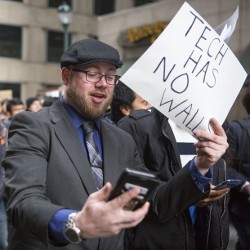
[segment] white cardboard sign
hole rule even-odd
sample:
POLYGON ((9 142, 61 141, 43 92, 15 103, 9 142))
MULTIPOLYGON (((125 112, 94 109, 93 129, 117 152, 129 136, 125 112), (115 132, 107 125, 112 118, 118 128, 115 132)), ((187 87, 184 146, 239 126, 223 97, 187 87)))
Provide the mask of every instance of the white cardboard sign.
POLYGON ((222 124, 231 108, 246 78, 247 74, 233 53, 224 41, 206 21, 188 4, 185 2, 176 15, 157 39, 150 47, 130 68, 122 77, 120 80, 150 103, 161 112, 172 120, 179 126, 188 132, 192 135, 198 129, 210 131, 209 124, 210 118, 215 117, 221 125, 222 124))

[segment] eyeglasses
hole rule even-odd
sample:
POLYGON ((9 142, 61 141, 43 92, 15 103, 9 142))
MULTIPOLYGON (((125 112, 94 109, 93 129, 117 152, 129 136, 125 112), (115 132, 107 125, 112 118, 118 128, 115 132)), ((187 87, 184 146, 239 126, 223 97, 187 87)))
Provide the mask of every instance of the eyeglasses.
POLYGON ((104 77, 106 81, 107 84, 111 85, 115 85, 118 81, 120 78, 120 76, 116 75, 104 75, 100 73, 91 71, 86 71, 76 68, 72 68, 73 71, 84 73, 86 74, 86 80, 89 82, 93 83, 97 83, 101 81, 102 77, 104 77))

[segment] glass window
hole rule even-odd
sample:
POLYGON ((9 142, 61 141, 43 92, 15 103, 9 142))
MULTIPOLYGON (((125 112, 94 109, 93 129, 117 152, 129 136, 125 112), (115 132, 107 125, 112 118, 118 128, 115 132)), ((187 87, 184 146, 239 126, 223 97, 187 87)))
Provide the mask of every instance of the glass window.
POLYGON ((155 2, 155 0, 134 0, 134 6, 139 6, 149 3, 155 2))
POLYGON ((1 83, 0 81, 0 89, 3 90, 12 90, 13 97, 20 98, 21 98, 21 84, 19 83, 1 83))
POLYGON ((42 87, 45 89, 57 89, 62 85, 60 84, 54 84, 50 83, 52 84, 48 83, 42 83, 42 87))
MULTIPOLYGON (((64 51, 64 34, 63 32, 49 31, 48 32, 47 55, 47 61, 50 62, 59 62, 62 55, 64 51)), ((71 44, 71 34, 69 34, 69 44, 71 44)))
POLYGON ((22 45, 21 36, 21 27, 12 26, 4 25, 0 25, 0 56, 5 57, 17 58, 21 58, 21 49, 22 45))
POLYGON ((38 92, 38 96, 40 96, 43 100, 46 96, 49 97, 59 97, 61 94, 61 90, 62 92, 61 88, 64 86, 61 84, 56 84, 42 83, 42 90, 41 88, 38 92))
POLYGON ((100 0, 95 0, 94 11, 94 15, 101 15, 114 12, 114 5, 115 1, 113 0, 104 0, 106 1, 100 0))
POLYGON ((49 0, 48 3, 48 7, 56 8, 61 4, 64 2, 65 2, 69 5, 71 6, 71 0, 65 0, 67 1, 59 0, 49 0))

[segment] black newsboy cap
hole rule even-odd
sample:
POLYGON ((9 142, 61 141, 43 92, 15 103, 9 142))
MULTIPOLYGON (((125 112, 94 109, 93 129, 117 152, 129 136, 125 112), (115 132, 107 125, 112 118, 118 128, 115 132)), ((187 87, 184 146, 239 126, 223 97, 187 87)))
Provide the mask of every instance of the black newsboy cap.
POLYGON ((118 51, 114 48, 107 44, 95 39, 91 38, 87 38, 76 42, 70 46, 70 48, 66 51, 65 51, 60 60, 61 68, 71 66, 69 65, 78 66, 98 61, 102 61, 109 62, 115 65, 117 67, 115 68, 120 68, 123 64, 121 60, 120 59, 118 51))

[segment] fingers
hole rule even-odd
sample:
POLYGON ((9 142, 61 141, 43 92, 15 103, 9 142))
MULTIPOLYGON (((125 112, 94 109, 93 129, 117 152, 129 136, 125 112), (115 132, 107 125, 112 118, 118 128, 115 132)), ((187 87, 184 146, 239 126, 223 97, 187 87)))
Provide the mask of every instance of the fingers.
POLYGON ((126 192, 125 192, 109 202, 115 207, 119 207, 123 208, 130 203, 132 199, 134 199, 138 194, 139 196, 140 190, 139 188, 134 188, 130 190, 126 192))
POLYGON ((209 197, 205 199, 198 201, 195 205, 199 207, 202 207, 214 202, 215 202, 220 199, 224 197, 224 196, 228 194, 229 190, 227 187, 226 189, 216 190, 211 190, 210 193, 209 197))
POLYGON ((112 187, 111 183, 107 182, 101 189, 96 192, 92 193, 89 197, 91 200, 95 200, 102 201, 106 200, 110 194, 112 189, 112 187))
POLYGON ((137 197, 140 193, 140 189, 138 188, 134 188, 124 193, 123 194, 108 202, 110 206, 111 206, 113 210, 121 210, 120 217, 119 227, 126 228, 134 227, 135 226, 142 221, 146 214, 147 214, 149 207, 149 202, 147 202, 141 207, 133 211, 127 209, 128 206, 129 208, 132 201, 133 203, 133 199, 137 197))
POLYGON ((211 166, 215 164, 223 154, 225 154, 227 147, 228 149, 227 137, 225 132, 221 125, 218 123, 216 119, 213 118, 210 120, 210 124, 214 132, 215 133, 210 133, 206 131, 197 131, 195 135, 197 135, 195 136, 202 139, 194 144, 196 148, 197 155, 199 162, 198 160, 199 167, 207 168, 205 167, 207 166, 211 166))
POLYGON ((196 137, 201 138, 202 141, 207 140, 216 142, 218 139, 219 138, 225 138, 227 137, 225 132, 221 125, 218 122, 215 118, 211 118, 209 122, 212 128, 213 132, 214 133, 211 133, 204 131, 199 130, 195 133, 196 137))
POLYGON ((82 209, 78 213, 75 219, 75 223, 80 229, 82 234, 86 238, 90 238, 105 237, 119 233, 121 229, 126 228, 134 227, 143 220, 148 211, 149 207, 149 203, 147 202, 140 208, 135 211, 128 211, 123 208, 140 193, 140 188, 135 188, 130 190, 124 193, 110 201, 106 202, 111 192, 113 186, 109 183, 106 183, 104 187, 98 191, 91 194, 85 203, 82 209))
POLYGON ((203 207, 218 200, 222 198, 226 195, 227 195, 230 190, 229 188, 225 188, 217 190, 212 189, 215 187, 215 186, 210 183, 210 190, 209 197, 205 199, 199 201, 194 204, 198 207, 203 207))
MULTIPOLYGON (((130 204, 130 202, 140 194, 140 189, 138 188, 134 188, 130 190, 129 190, 118 196, 112 200, 108 202, 107 202, 114 210, 117 209, 122 209, 130 204)), ((89 198, 92 202, 102 201, 106 201, 110 194, 112 189, 112 187, 111 183, 106 183, 105 186, 98 191, 94 193, 91 194, 89 198)), ((147 205, 143 208, 146 209, 147 205)))
POLYGON ((148 203, 150 202, 146 202, 142 207, 137 209, 134 211, 130 211, 124 210, 124 214, 127 219, 124 221, 123 222, 121 226, 123 227, 121 228, 130 228, 135 226, 141 222, 143 220, 149 209, 150 204, 148 203))
POLYGON ((209 198, 215 198, 219 197, 223 196, 222 197, 227 194, 230 190, 229 188, 223 188, 225 189, 221 189, 215 190, 211 189, 210 192, 209 198))
POLYGON ((210 120, 210 124, 214 132, 214 134, 218 135, 219 136, 226 137, 226 134, 223 128, 222 127, 215 118, 211 118, 210 120))

